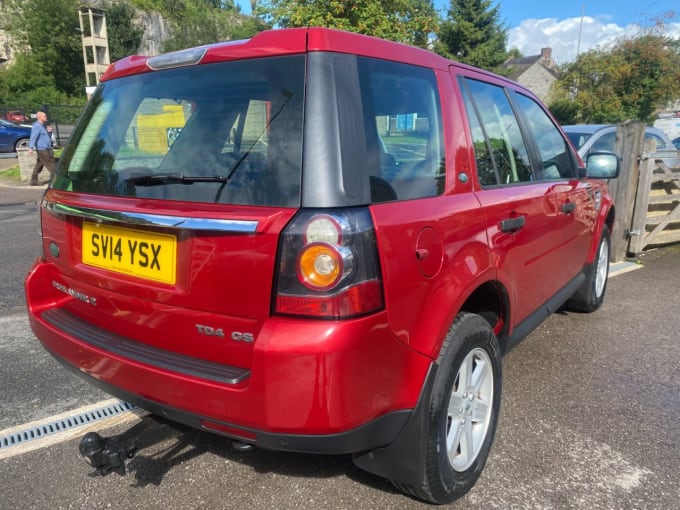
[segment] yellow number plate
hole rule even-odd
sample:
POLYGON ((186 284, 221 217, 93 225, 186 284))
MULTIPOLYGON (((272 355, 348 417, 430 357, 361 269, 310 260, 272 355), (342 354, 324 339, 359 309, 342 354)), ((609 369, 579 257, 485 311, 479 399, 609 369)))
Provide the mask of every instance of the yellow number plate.
POLYGON ((101 225, 84 221, 82 231, 82 260, 85 264, 143 278, 170 284, 174 284, 176 280, 176 249, 177 241, 175 236, 101 225))

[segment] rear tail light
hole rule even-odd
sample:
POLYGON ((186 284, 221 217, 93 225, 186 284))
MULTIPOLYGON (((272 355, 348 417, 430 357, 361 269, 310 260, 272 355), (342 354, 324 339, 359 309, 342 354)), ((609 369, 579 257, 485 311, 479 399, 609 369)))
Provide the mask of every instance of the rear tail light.
POLYGON ((366 208, 327 211, 301 210, 283 232, 278 253, 278 266, 279 270, 275 300, 275 310, 277 314, 335 319, 354 317, 382 310, 384 303, 375 234, 370 214, 366 208))

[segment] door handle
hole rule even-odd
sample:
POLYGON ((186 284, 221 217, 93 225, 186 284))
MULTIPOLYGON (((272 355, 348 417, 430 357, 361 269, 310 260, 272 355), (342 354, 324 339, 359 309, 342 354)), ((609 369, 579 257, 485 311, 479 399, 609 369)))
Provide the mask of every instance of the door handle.
POLYGON ((561 211, 566 214, 570 214, 571 213, 575 210, 576 204, 573 202, 566 202, 561 205, 561 211))
POLYGON ((511 232, 515 232, 521 229, 525 224, 526 217, 523 215, 515 217, 503 220, 501 220, 500 224, 500 230, 507 233, 511 232))

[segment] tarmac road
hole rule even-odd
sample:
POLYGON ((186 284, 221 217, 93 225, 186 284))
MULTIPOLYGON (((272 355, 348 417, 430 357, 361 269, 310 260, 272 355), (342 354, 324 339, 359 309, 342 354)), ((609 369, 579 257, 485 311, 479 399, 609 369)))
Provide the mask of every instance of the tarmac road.
MULTIPOLYGON (((449 508, 464 509, 645 509, 654 510, 680 507, 680 380, 677 375, 680 347, 680 246, 645 253, 640 270, 619 273, 610 279, 604 306, 593 315, 557 312, 504 358, 503 402, 497 435, 486 469, 472 491, 449 508)), ((129 462, 127 475, 92 476, 77 451, 78 439, 52 435, 51 444, 32 450, 0 449, 0 509, 83 509, 87 508, 154 509, 421 509, 432 507, 399 494, 389 483, 356 469, 348 456, 298 455, 257 450, 242 452, 235 450, 229 440, 205 433, 154 423, 159 442, 141 451, 129 462)), ((37 365, 52 372, 64 370, 41 349, 29 330, 23 313, 0 318, 0 357, 5 364, 18 345, 25 349, 26 384, 40 387, 37 365)), ((123 432, 141 418, 129 412, 120 417, 95 424, 108 435, 123 432)), ((65 400, 82 390, 63 382, 55 389, 65 400)), ((36 202, 42 190, 27 188, 36 202)), ((6 387, 0 403, 6 406, 6 387)))

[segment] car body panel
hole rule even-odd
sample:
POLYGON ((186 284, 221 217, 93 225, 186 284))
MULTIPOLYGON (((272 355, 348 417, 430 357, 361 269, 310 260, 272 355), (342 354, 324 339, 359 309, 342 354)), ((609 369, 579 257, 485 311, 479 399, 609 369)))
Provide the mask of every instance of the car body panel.
POLYGON ((17 145, 28 147, 28 141, 30 137, 31 127, 19 126, 7 121, 0 120, 0 152, 5 153, 15 152, 17 145))

